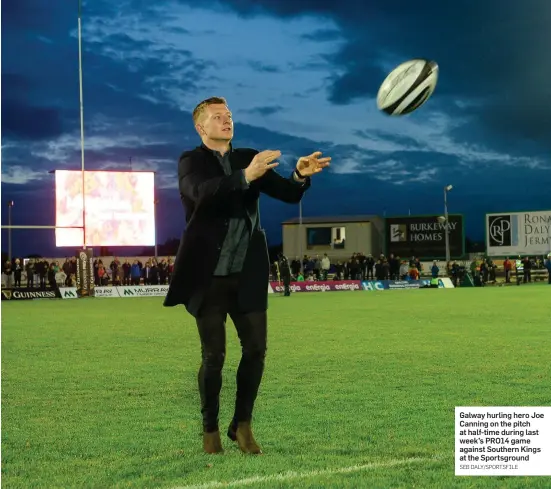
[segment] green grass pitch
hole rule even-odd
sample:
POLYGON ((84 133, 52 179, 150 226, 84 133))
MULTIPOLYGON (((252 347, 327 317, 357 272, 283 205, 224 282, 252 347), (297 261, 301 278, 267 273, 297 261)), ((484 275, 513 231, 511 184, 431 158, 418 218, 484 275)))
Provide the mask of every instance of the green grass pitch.
MULTIPOLYGON (((6 488, 194 488, 252 487, 256 489, 295 488, 550 488, 550 477, 454 477, 454 406, 551 406, 551 286, 525 286, 503 288, 316 293, 293 294, 290 298, 271 295, 267 366, 252 425, 265 454, 259 457, 245 456, 224 435, 225 455, 203 455, 196 376, 201 356, 195 324, 182 308, 163 309, 161 298, 86 299, 2 303, 2 486, 6 488)), ((239 346, 232 322, 228 323, 228 347, 221 404, 221 428, 225 429, 232 414, 239 346)))

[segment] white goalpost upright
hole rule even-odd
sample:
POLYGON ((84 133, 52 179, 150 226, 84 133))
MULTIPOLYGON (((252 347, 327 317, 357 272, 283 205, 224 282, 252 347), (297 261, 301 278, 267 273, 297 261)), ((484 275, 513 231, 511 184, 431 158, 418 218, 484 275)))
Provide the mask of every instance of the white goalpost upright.
POLYGON ((83 249, 86 250, 86 236, 85 193, 85 168, 84 145, 84 119, 83 96, 83 81, 82 58, 82 0, 78 0, 78 40, 79 62, 79 87, 80 119, 81 154, 82 189, 82 218, 83 240, 83 249))

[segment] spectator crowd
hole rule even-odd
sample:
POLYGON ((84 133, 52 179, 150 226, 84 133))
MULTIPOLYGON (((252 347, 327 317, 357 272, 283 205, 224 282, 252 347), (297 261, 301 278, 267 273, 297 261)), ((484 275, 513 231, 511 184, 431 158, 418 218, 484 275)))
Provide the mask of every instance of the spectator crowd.
MULTIPOLYGON (((2 270, 2 287, 8 288, 15 287, 40 288, 65 286, 69 287, 76 286, 77 261, 76 257, 66 258, 62 264, 57 260, 50 261, 38 258, 25 260, 18 258, 3 263, 2 270)), ((174 267, 173 258, 150 258, 143 261, 139 259, 130 260, 125 258, 122 262, 115 256, 108 265, 100 258, 96 258, 93 263, 94 273, 94 282, 96 286, 121 285, 164 285, 170 283, 174 267)))
MULTIPOLYGON (((499 265, 490 258, 473 259, 467 263, 461 264, 454 260, 447 263, 442 271, 437 261, 423 264, 418 257, 413 256, 407 260, 391 254, 387 257, 382 253, 376 260, 371 254, 353 253, 349 260, 337 260, 334 264, 327 254, 311 256, 305 255, 302 259, 295 257, 290 263, 292 281, 360 280, 417 280, 422 277, 435 278, 442 276, 446 276, 450 278, 455 287, 460 286, 468 271, 477 285, 484 285, 490 283, 495 283, 498 273, 503 274, 506 283, 510 283, 513 275, 525 283, 533 281, 533 272, 540 277, 547 269, 549 282, 551 285, 551 257, 528 257, 513 259, 499 260, 499 265)), ((273 262, 271 272, 272 280, 279 281, 277 262, 273 262)))
MULTIPOLYGON (((358 252, 352 254, 348 260, 338 260, 333 264, 327 254, 312 256, 304 255, 303 260, 296 256, 290 263, 291 272, 293 281, 324 281, 329 279, 336 280, 393 280, 418 279, 422 271, 422 264, 419 258, 412 257, 407 261, 391 254, 387 258, 383 253, 376 259, 370 254, 366 255, 358 252)), ((275 262, 272 267, 272 279, 277 280, 277 266, 275 262)))
MULTIPOLYGON (((472 259, 470 263, 461 265, 454 261, 448 263, 445 270, 441 270, 437 262, 423 264, 418 257, 403 259, 398 256, 381 254, 375 259, 371 254, 353 253, 349 259, 332 261, 327 254, 311 256, 306 255, 301 259, 297 257, 290 261, 291 281, 362 280, 418 280, 421 276, 435 278, 444 275, 450 277, 455 286, 459 286, 468 270, 476 283, 481 285, 496 282, 497 274, 502 272, 506 283, 519 280, 525 283, 532 282, 534 278, 547 270, 549 283, 551 284, 551 258, 541 257, 507 258, 498 265, 490 258, 472 259)), ((109 258, 109 263, 100 257, 93 260, 95 286, 122 285, 165 285, 170 283, 174 268, 173 257, 120 259, 116 257, 109 258)), ((39 288, 66 286, 76 286, 77 261, 75 257, 69 257, 61 265, 59 260, 49 261, 41 258, 19 259, 3 262, 2 271, 2 287, 6 288, 16 287, 39 288)), ((278 263, 274 261, 271 271, 271 280, 279 281, 278 263)))

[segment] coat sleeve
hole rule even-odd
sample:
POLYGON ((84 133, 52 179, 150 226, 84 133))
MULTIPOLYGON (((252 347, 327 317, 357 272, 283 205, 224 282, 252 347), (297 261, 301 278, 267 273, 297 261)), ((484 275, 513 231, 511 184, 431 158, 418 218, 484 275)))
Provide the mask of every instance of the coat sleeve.
POLYGON ((246 190, 248 186, 242 170, 235 171, 231 175, 209 178, 200 172, 198 167, 201 163, 189 153, 184 153, 179 160, 178 172, 179 180, 179 189, 180 193, 198 205, 215 202, 225 198, 232 193, 246 190))
POLYGON ((273 170, 269 170, 265 175, 258 180, 258 186, 260 191, 271 197, 284 202, 292 204, 299 203, 303 196, 305 191, 310 187, 311 183, 309 177, 306 178, 304 182, 297 182, 292 175, 288 178, 282 176, 273 170))

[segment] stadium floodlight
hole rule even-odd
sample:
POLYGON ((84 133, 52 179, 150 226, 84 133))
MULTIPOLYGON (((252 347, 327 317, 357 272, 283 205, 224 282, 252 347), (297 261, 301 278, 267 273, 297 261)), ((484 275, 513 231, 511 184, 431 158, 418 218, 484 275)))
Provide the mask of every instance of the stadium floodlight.
POLYGON ((448 192, 452 190, 453 186, 450 184, 444 187, 444 214, 445 236, 446 260, 446 267, 449 262, 451 258, 449 238, 449 221, 447 201, 447 196, 448 192))
POLYGON ((14 205, 14 201, 10 199, 7 203, 8 209, 8 223, 9 227, 8 232, 8 257, 11 264, 12 258, 12 236, 11 231, 12 231, 11 227, 12 223, 12 208, 14 205))

